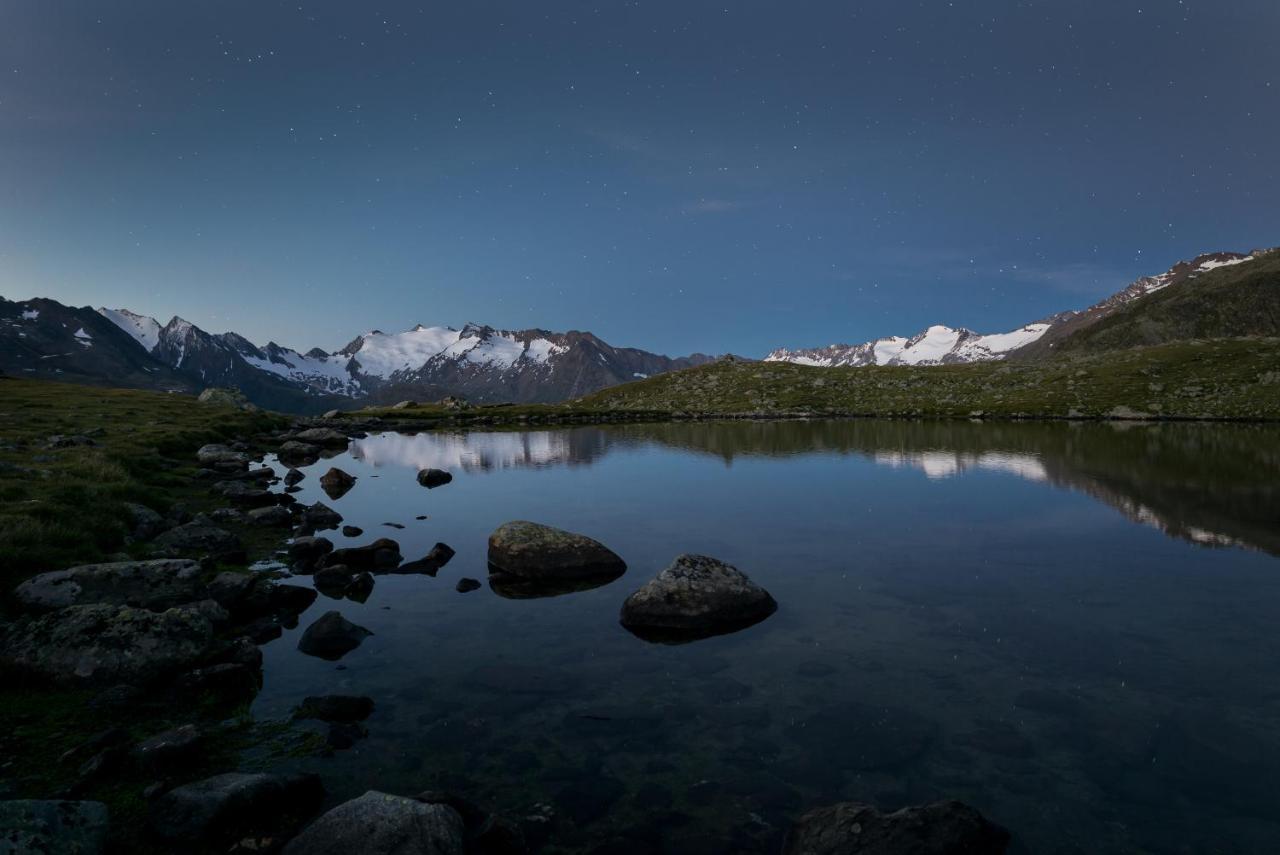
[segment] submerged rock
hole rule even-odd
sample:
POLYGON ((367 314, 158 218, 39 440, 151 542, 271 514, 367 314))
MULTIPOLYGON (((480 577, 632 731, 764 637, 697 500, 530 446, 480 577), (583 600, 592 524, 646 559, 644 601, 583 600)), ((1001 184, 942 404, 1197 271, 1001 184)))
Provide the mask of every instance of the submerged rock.
POLYGON ((358 537, 363 534, 363 529, 359 527, 351 525, 344 525, 341 530, 344 537, 358 537))
POLYGON ((18 586, 14 593, 15 600, 30 611, 51 611, 73 605, 103 604, 126 605, 155 610, 161 610, 203 598, 205 590, 200 564, 194 560, 172 559, 116 562, 84 565, 37 575, 18 586))
POLYGON ((350 600, 361 603, 366 602, 373 590, 375 582, 373 577, 368 571, 357 574, 344 593, 345 597, 350 600))
POLYGON ((468 578, 462 578, 457 583, 455 587, 456 591, 460 593, 465 593, 476 590, 482 587, 482 583, 476 579, 468 578))
POLYGON ((79 855, 97 855, 105 850, 109 825, 108 809, 103 803, 90 801, 36 800, 0 800, 0 853, 75 853, 79 855))
POLYGON ((160 679, 197 665, 214 647, 214 627, 202 608, 184 607, 157 612, 126 606, 98 605, 75 605, 41 617, 9 626, 0 645, 0 661, 5 667, 67 685, 104 687, 122 683, 140 685, 160 679))
POLYGON ((776 611, 777 603, 767 591, 752 582, 737 568, 716 559, 701 555, 685 554, 679 556, 655 578, 629 596, 621 608, 621 623, 641 636, 671 636, 671 640, 678 640, 684 635, 694 638, 738 630, 762 621, 776 611))
POLYGON ((615 575, 625 570, 626 565, 619 556, 597 541, 583 535, 528 521, 514 521, 503 524, 490 535, 488 543, 488 561, 491 567, 508 574, 533 579, 557 579, 615 575))
POLYGON ((321 816, 285 847, 283 855, 346 855, 357 852, 367 855, 461 855, 464 851, 464 828, 462 819, 453 808, 442 804, 426 804, 413 799, 370 790, 357 798, 339 805, 321 816))
POLYGON ((325 493, 333 500, 339 499, 353 488, 356 482, 355 477, 336 467, 331 467, 320 479, 320 484, 325 493))
POLYGON ((351 722, 362 721, 370 716, 374 709, 374 703, 371 698, 363 696, 335 695, 306 697, 293 714, 295 719, 314 719, 330 722, 351 722))
POLYGON ((489 587, 496 594, 506 599, 524 600, 557 597, 599 588, 614 581, 623 575, 623 571, 619 570, 605 575, 596 575, 578 578, 561 578, 545 579, 529 578, 501 572, 491 572, 488 578, 489 587))
POLYGON ((323 798, 323 788, 317 775, 310 774, 290 775, 226 773, 175 788, 157 799, 151 810, 151 826, 158 836, 171 841, 181 841, 206 846, 219 841, 236 841, 256 835, 272 836, 289 833, 318 808, 323 798))
POLYGON ((925 752, 937 736, 937 723, 909 709, 862 703, 843 703, 824 707, 795 722, 787 731, 789 737, 807 754, 811 761, 832 769, 862 771, 890 771, 907 765, 925 752))
POLYGON ((418 471, 417 480, 420 485, 430 489, 445 485, 452 481, 452 475, 445 471, 433 468, 429 468, 418 471))
POLYGON ((923 806, 905 808, 891 813, 883 813, 871 805, 853 802, 843 803, 810 811, 800 818, 790 830, 783 849, 784 855, 962 855, 1003 855, 1011 837, 1006 830, 990 822, 974 809, 958 801, 943 801, 923 806))
POLYGON ((298 649, 305 654, 332 661, 338 660, 359 646, 366 637, 371 636, 372 632, 347 620, 337 611, 329 611, 310 625, 299 640, 298 649))

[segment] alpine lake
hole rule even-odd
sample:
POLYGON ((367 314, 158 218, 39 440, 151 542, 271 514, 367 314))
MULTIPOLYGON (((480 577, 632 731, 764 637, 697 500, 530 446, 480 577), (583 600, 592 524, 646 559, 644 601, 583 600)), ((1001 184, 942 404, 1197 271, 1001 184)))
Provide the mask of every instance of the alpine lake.
POLYGON ((542 816, 553 830, 545 851, 777 852, 790 822, 810 807, 859 800, 885 809, 958 798, 1012 832, 1014 853, 1280 852, 1280 426, 1226 424, 849 421, 699 422, 518 431, 386 433, 355 440, 345 452, 303 468, 298 501, 327 503, 364 534, 319 531, 339 548, 391 537, 410 561, 443 541, 457 553, 437 574, 381 574, 366 601, 321 597, 282 638, 265 645, 264 686, 252 709, 257 719, 284 719, 308 695, 368 695, 376 704, 363 736, 343 751, 288 760, 290 767, 320 773, 334 803, 373 789, 408 794, 432 788, 452 791, 512 817, 542 816), (619 624, 621 602, 682 553, 708 554, 736 566, 777 599, 778 612, 748 629, 682 644, 646 642, 619 624), (625 575, 584 590, 455 589, 462 577, 487 581, 487 535, 504 522, 524 518, 597 538, 627 562, 625 575), (373 634, 336 662, 307 656, 296 647, 303 629, 332 609, 373 634), (357 477, 350 492, 331 500, 318 482, 331 465, 357 477), (428 491, 414 477, 429 466, 451 472, 453 482, 428 491))

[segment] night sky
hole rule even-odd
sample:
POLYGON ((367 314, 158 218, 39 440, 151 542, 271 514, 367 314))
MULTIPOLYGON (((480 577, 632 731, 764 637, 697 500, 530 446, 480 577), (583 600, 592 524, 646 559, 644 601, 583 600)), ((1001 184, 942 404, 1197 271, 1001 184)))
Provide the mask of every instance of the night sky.
POLYGON ((673 353, 732 351, 757 357, 775 346, 809 346, 915 332, 937 321, 992 333, 1092 300, 1201 251, 1280 245, 1280 4, 1273 0, 1009 0, 785 2, 353 2, 5 0, 0 6, 0 295, 125 308, 303 348, 336 348, 364 330, 477 321, 507 328, 590 329, 612 343, 673 353))

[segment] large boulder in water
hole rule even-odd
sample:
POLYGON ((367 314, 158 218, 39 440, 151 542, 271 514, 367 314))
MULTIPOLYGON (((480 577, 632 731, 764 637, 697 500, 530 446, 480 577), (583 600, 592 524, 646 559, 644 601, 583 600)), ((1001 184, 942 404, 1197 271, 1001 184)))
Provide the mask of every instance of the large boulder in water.
POLYGON ((105 850, 109 820, 107 807, 101 802, 49 800, 0 800, 0 853, 77 853, 81 855, 97 855, 105 850))
POLYGON ((74 605, 104 604, 133 606, 146 609, 161 610, 204 598, 205 587, 200 564, 194 560, 162 559, 156 560, 116 562, 84 565, 37 575, 18 586, 14 593, 16 601, 30 611, 50 611, 74 605))
POLYGON ((448 472, 438 469, 432 468, 428 468, 419 471, 417 475, 418 483, 426 488, 431 489, 450 483, 452 480, 452 475, 448 472))
POLYGON ((427 804, 413 799, 370 790, 360 797, 337 806, 320 817, 285 847, 283 855, 346 855, 358 852, 364 855, 461 855, 464 851, 464 823, 454 808, 441 804, 427 804))
POLYGON ((502 525, 490 535, 488 543, 488 561, 492 569, 523 578, 548 580, 619 575, 627 567, 619 556, 597 541, 583 535, 528 521, 512 521, 502 525))
POLYGON ((319 480, 321 487, 329 498, 336 500, 342 497, 354 487, 357 478, 336 467, 331 467, 319 480))
POLYGON ((178 787, 161 796, 151 807, 151 827, 158 836, 170 841, 186 843, 200 851, 215 844, 241 840, 247 837, 260 836, 277 838, 291 832, 318 809, 323 798, 323 788, 317 775, 309 774, 288 775, 236 773, 225 773, 178 787))
POLYGON ((0 666, 65 685, 84 686, 142 685, 197 666, 214 648, 214 628, 207 610, 198 605, 155 612, 123 605, 77 605, 8 627, 0 645, 0 666))
POLYGON ((296 441, 328 448, 338 448, 345 449, 349 443, 349 439, 346 434, 331 428, 317 427, 298 432, 294 437, 296 441))
POLYGON ((380 538, 361 547, 348 547, 335 549, 322 559, 323 566, 345 566, 354 570, 391 571, 398 567, 403 560, 398 542, 388 538, 380 538))
POLYGON ((923 806, 906 808, 890 813, 883 813, 871 805, 852 802, 817 809, 803 815, 791 829, 783 848, 783 855, 930 855, 1003 855, 1011 837, 1005 829, 988 821, 974 809, 958 801, 943 801, 923 806))
POLYGON ((711 557, 683 553, 656 577, 627 598, 622 607, 621 620, 624 626, 641 636, 653 636, 657 641, 669 634, 674 641, 686 636, 693 638, 734 631, 764 620, 776 611, 777 603, 769 593, 754 583, 737 568, 711 557))

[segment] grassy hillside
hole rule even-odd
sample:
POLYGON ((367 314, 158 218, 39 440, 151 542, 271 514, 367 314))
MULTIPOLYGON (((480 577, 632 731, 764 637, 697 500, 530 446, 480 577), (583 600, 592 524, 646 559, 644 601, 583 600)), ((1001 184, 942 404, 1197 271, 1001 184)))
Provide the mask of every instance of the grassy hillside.
POLYGON ((608 389, 573 403, 577 408, 590 411, 644 411, 657 413, 965 417, 975 414, 997 417, 1106 417, 1141 413, 1177 418, 1280 419, 1280 338, 1190 342, 1045 361, 920 367, 817 368, 785 363, 721 362, 608 389))
POLYGON ((196 469, 194 452, 201 444, 254 434, 284 422, 280 416, 200 403, 188 395, 90 387, 44 381, 0 377, 0 585, 4 590, 35 573, 99 559, 124 547, 129 516, 124 503, 137 502, 165 514, 176 501, 197 509, 210 501, 208 491, 191 479, 196 469), (86 435, 94 444, 50 447, 51 435, 86 435))
POLYGON ((1266 254, 1255 260, 1202 273, 1137 300, 1095 321, 1086 316, 1064 325, 1063 330, 1084 322, 1081 327, 1064 336, 1048 336, 1021 351, 1017 357, 1025 359, 1067 354, 1093 353, 1181 341, 1256 336, 1280 337, 1280 249, 1266 254))

